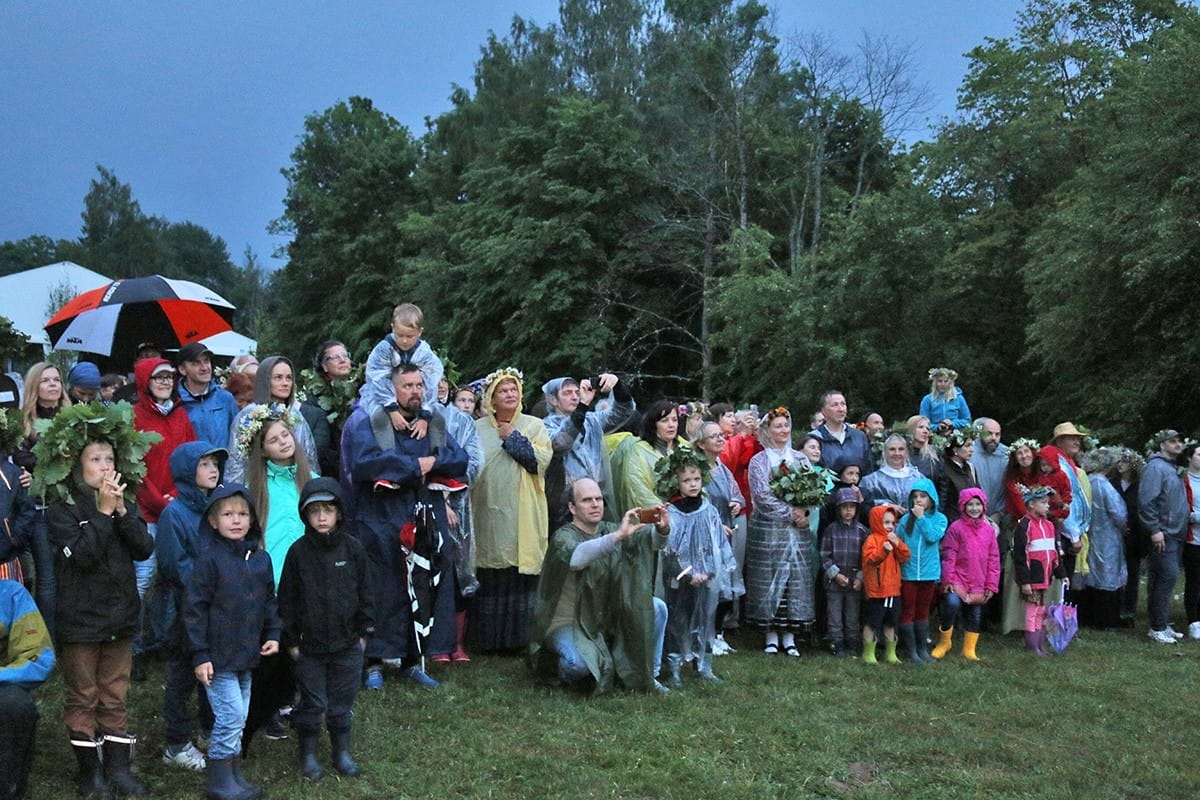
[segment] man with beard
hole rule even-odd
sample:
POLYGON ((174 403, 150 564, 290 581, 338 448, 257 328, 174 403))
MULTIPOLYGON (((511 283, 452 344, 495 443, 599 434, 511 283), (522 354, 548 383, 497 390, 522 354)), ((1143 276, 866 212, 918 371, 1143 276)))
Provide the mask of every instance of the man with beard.
POLYGON ((1004 474, 1008 461, 1009 452, 1007 447, 1001 443, 1001 427, 998 421, 987 417, 979 417, 973 424, 982 431, 974 450, 971 461, 979 486, 987 496, 987 515, 999 528, 1004 512, 1004 474))
MULTIPOLYGON (((453 563, 453 544, 449 534, 445 502, 441 492, 426 489, 432 477, 463 479, 468 467, 468 454, 449 436, 419 436, 412 424, 395 430, 382 408, 374 411, 374 421, 361 406, 346 421, 344 451, 353 493, 357 534, 369 557, 377 628, 366 648, 368 690, 382 688, 382 661, 398 661, 404 676, 423 687, 434 688, 439 685, 422 670, 421 656, 426 653, 450 653, 456 644, 453 580, 442 580, 434 591, 434 628, 418 645, 406 577, 402 572, 405 561, 400 534, 408 523, 413 522, 418 502, 432 506, 432 519, 442 537, 441 560, 449 569, 453 563)), ((403 363, 392 370, 392 382, 399 411, 407 424, 431 419, 430 412, 423 409, 424 382, 419 367, 403 363)))

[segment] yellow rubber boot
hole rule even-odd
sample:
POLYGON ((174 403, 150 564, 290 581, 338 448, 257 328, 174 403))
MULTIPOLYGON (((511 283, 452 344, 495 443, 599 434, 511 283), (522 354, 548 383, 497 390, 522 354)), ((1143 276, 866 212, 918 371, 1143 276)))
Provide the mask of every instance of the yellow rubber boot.
POLYGON ((932 658, 941 660, 952 648, 952 642, 954 627, 946 629, 939 627, 939 641, 931 652, 932 658))
POLYGON ((979 637, 979 633, 967 632, 965 634, 962 652, 963 657, 969 660, 978 661, 981 659, 976 655, 976 647, 979 637))
POLYGON ((865 664, 877 664, 876 651, 876 641, 864 641, 863 644, 862 659, 865 664))

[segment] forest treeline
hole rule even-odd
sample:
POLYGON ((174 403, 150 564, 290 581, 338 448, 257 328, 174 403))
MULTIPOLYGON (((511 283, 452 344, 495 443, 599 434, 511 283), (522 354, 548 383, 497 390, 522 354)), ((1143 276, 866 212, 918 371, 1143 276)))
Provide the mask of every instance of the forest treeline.
MULTIPOLYGON (((1067 417, 1106 436, 1135 441, 1166 424, 1194 431, 1200 424, 1194 386, 1200 352, 1188 311, 1200 279, 1200 19, 1193 5, 1172 0, 1029 0, 1010 38, 989 38, 971 51, 954 117, 939 122, 925 141, 905 144, 928 110, 908 45, 868 33, 846 53, 818 34, 777 34, 768 7, 752 0, 562 0, 558 22, 541 27, 516 17, 508 34, 488 37, 469 87, 453 87, 452 107, 416 135, 364 97, 351 97, 307 118, 285 174, 288 189, 272 231, 287 236, 286 265, 266 282, 251 259, 236 277, 256 300, 252 323, 263 352, 282 352, 305 364, 323 338, 340 337, 360 356, 386 331, 390 306, 405 299, 423 306, 429 342, 468 379, 513 362, 533 379, 610 370, 629 376, 638 396, 783 403, 808 411, 821 389, 838 385, 859 410, 871 406, 891 421, 913 414, 929 366, 955 367, 974 410, 1004 420, 1007 431, 1043 435, 1067 417)), ((11 242, 0 247, 0 271, 10 262, 11 242)))

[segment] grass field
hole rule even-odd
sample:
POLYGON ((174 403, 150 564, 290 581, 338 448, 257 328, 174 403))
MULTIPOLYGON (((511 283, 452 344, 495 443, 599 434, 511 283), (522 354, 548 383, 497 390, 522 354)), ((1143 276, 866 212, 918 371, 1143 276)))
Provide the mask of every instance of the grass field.
MULTIPOLYGON (((274 798, 677 798, 730 800, 780 798, 1195 798, 1200 791, 1200 641, 1167 646, 1148 641, 1141 620, 1138 628, 1114 633, 1082 631, 1063 656, 1041 659, 1024 654, 1018 635, 980 637, 981 663, 964 662, 957 650, 934 667, 867 665, 807 650, 803 659, 762 655, 756 635, 740 632, 730 640, 740 652, 714 660, 725 684, 713 687, 685 674, 685 687, 664 698, 619 692, 592 700, 533 684, 518 659, 478 657, 470 664, 430 669, 443 682, 440 691, 419 691, 390 671, 383 691, 360 693, 356 708, 356 757, 366 774, 355 781, 330 775, 318 783, 302 782, 295 768, 295 742, 258 739, 245 771, 274 798)), ((133 727, 141 736, 135 767, 155 797, 201 797, 204 777, 162 765, 161 664, 154 664, 150 680, 131 689, 133 727)), ((38 694, 43 715, 31 788, 34 798, 73 797, 75 768, 60 720, 61 680, 57 677, 38 694)))

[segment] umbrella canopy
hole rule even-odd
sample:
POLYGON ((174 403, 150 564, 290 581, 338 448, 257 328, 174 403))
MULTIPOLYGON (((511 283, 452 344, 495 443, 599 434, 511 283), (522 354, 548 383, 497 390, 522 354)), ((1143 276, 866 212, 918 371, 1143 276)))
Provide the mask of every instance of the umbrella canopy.
POLYGON ((154 275, 138 278, 117 280, 106 285, 80 294, 64 305, 45 325, 52 346, 59 350, 75 350, 122 358, 132 356, 141 343, 152 342, 161 349, 172 349, 232 329, 233 305, 216 293, 197 283, 154 275))
POLYGON ((1078 609, 1072 604, 1065 602, 1066 589, 1068 582, 1064 580, 1062 592, 1059 601, 1046 607, 1043 623, 1043 628, 1047 637, 1047 642, 1054 651, 1059 654, 1063 653, 1078 630, 1078 609))

